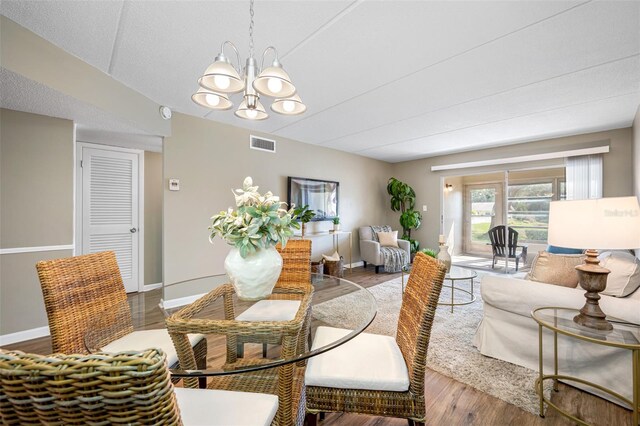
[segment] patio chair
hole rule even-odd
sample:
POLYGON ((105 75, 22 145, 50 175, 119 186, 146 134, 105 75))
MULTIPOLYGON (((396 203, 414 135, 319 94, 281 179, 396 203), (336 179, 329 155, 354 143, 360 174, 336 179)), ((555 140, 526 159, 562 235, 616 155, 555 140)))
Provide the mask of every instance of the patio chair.
POLYGON ((508 239, 505 240, 505 225, 499 225, 490 229, 488 232, 492 248, 493 257, 492 264, 492 268, 493 270, 498 259, 507 257, 515 260, 516 266, 516 272, 518 271, 520 259, 524 263, 526 263, 527 251, 527 245, 518 245, 518 232, 509 226, 508 231, 508 239))
POLYGON ((0 424, 74 424, 199 425, 223 426, 232 425, 271 425, 278 406, 278 396, 252 393, 180 388, 174 388, 169 378, 165 354, 159 349, 148 349, 141 352, 104 353, 88 355, 76 354, 35 355, 17 351, 11 352, 0 351, 0 424))
MULTIPOLYGON (((101 329, 105 331, 101 337, 102 341, 101 347, 104 351, 115 352, 126 350, 142 350, 151 347, 160 348, 166 353, 169 365, 173 368, 179 368, 178 355, 166 328, 134 331, 126 294, 114 251, 98 253, 46 261, 40 261, 36 265, 44 298, 51 336, 53 353, 88 354, 85 339, 99 320, 101 329)), ((204 369, 206 365, 207 343, 204 336, 195 334, 188 337, 194 349, 198 367, 204 369)))
MULTIPOLYGON (((424 424, 426 414, 424 390, 426 359, 431 330, 446 269, 442 263, 418 251, 415 258, 401 305, 396 337, 363 333, 341 346, 309 360, 305 377, 308 419, 310 425, 315 425, 318 412, 348 412, 382 416, 406 418, 411 423, 424 424)), ((318 327, 312 348, 320 347, 352 331, 326 327, 318 327)))

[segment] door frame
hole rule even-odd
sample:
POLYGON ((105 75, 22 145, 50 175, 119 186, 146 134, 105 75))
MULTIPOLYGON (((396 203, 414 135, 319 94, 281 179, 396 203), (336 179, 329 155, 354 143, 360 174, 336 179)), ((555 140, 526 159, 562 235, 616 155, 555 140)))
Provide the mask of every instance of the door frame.
POLYGON ((82 242, 83 240, 83 213, 82 209, 83 205, 82 176, 82 152, 83 148, 89 148, 109 151, 124 152, 137 155, 138 161, 138 249, 138 292, 144 292, 144 187, 144 150, 118 147, 81 141, 77 141, 75 153, 75 196, 76 200, 75 211, 75 241, 76 255, 82 254, 83 250, 82 242))
POLYGON ((494 209, 498 218, 501 218, 502 225, 506 223, 506 218, 504 210, 505 192, 504 182, 494 181, 489 181, 485 182, 476 182, 463 185, 463 247, 464 253, 477 254, 490 254, 491 250, 490 246, 482 247, 483 249, 474 248, 471 239, 472 232, 471 229, 471 221, 470 208, 471 204, 470 195, 470 191, 475 188, 490 188, 492 187, 496 189, 496 199, 494 209))

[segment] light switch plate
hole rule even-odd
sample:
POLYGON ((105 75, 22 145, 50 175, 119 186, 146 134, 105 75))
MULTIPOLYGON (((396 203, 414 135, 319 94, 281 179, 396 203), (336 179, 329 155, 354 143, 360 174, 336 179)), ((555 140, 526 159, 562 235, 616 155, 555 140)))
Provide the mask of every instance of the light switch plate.
POLYGON ((179 184, 180 186, 179 179, 169 179, 169 190, 172 191, 179 191, 180 189, 179 184))
POLYGON ((423 212, 427 212, 427 205, 423 205, 422 208, 423 212))

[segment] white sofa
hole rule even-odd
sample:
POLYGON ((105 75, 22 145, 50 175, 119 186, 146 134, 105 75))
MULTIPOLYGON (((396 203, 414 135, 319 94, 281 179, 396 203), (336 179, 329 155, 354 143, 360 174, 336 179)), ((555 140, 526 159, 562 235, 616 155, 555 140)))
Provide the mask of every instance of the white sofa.
MULTIPOLYGON (((484 315, 474 338, 474 344, 483 355, 503 360, 538 371, 538 325, 531 317, 531 313, 536 307, 549 306, 580 308, 585 304, 584 291, 581 287, 571 288, 514 278, 492 275, 486 275, 481 282, 481 293, 484 304, 484 315)), ((569 375, 600 384, 632 400, 632 360, 631 351, 592 344, 558 334, 558 345, 559 374, 569 375)), ((599 305, 606 314, 640 325, 640 288, 629 296, 622 298, 603 295, 599 305)), ((544 368, 545 374, 553 374, 553 333, 546 329, 543 334, 544 368)), ((572 382, 567 382, 573 385, 615 401, 606 395, 572 382)))

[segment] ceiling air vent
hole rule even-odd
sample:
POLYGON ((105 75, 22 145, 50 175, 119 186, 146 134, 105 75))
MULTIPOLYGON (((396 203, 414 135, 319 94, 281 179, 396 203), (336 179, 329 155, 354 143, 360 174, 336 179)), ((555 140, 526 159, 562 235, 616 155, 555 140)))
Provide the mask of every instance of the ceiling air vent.
POLYGON ((250 148, 252 149, 269 152, 274 153, 276 152, 276 141, 263 138, 251 135, 250 136, 250 148))

